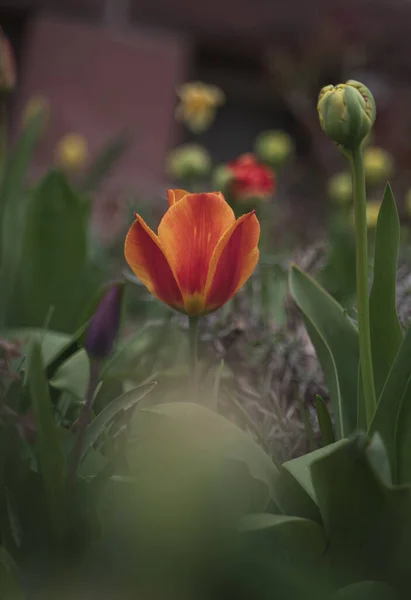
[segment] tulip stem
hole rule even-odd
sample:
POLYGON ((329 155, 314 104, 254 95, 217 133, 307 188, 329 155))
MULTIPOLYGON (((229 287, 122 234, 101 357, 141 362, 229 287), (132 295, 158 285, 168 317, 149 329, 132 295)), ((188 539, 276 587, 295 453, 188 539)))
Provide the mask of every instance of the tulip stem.
POLYGON ((366 416, 369 425, 376 408, 376 396, 373 371, 372 354, 370 331, 368 278, 368 258, 366 208, 366 194, 363 157, 362 147, 360 146, 351 152, 350 160, 352 169, 355 211, 356 253, 356 278, 358 322, 361 372, 363 387, 366 416))
POLYGON ((197 397, 198 393, 198 370, 199 365, 198 356, 198 340, 199 320, 199 316, 189 316, 189 349, 190 357, 189 355, 190 373, 191 379, 193 383, 193 392, 197 397))

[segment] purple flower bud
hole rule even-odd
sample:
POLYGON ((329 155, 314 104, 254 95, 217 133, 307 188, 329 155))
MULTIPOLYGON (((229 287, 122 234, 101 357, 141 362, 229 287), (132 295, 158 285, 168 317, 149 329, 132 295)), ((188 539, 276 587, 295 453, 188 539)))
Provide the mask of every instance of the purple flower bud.
POLYGON ((86 334, 85 343, 85 348, 90 357, 96 359, 102 359, 107 358, 110 354, 117 337, 119 329, 122 304, 124 289, 124 283, 113 283, 108 289, 99 304, 93 316, 90 321, 86 334))

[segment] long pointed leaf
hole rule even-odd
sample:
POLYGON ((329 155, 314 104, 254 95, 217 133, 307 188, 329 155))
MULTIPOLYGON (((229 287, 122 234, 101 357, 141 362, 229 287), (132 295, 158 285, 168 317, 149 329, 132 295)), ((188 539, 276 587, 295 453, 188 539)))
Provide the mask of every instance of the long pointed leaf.
POLYGON ((342 438, 356 430, 357 414, 357 388, 359 353, 358 334, 354 325, 347 317, 341 306, 316 282, 294 265, 290 271, 290 290, 293 298, 303 313, 309 334, 324 372, 325 379, 328 386, 336 420, 337 437, 342 438))
POLYGON ((406 396, 406 392, 411 380, 411 328, 409 328, 405 336, 402 344, 395 360, 393 364, 379 399, 375 413, 369 428, 369 434, 379 433, 386 448, 390 463, 393 476, 393 482, 397 484, 397 470, 396 451, 397 443, 396 438, 398 421, 400 416, 403 400, 406 396))
POLYGON ((379 214, 376 232, 374 270, 374 277, 370 297, 370 327, 374 375, 377 397, 381 392, 385 381, 403 339, 402 331, 396 309, 396 278, 398 254, 400 238, 400 226, 396 204, 391 188, 387 185, 379 214))
POLYGON ((29 195, 23 191, 32 154, 42 129, 44 115, 40 113, 31 120, 19 138, 16 146, 8 161, 0 189, 0 285, 2 292, 0 299, 0 324, 3 324, 8 300, 13 291, 17 275, 17 268, 20 258, 21 242, 24 232, 26 207, 29 195))
POLYGON ((315 403, 316 411, 323 443, 324 447, 325 446, 332 444, 335 440, 332 422, 328 409, 324 401, 321 397, 317 395, 315 403))
POLYGON ((86 433, 82 456, 84 457, 88 450, 96 441, 103 430, 112 419, 121 411, 129 409, 141 400, 154 389, 156 383, 153 382, 148 384, 140 386, 123 394, 114 400, 103 409, 91 423, 88 427, 86 433))
POLYGON ((51 520, 56 534, 62 534, 64 527, 65 514, 62 510, 66 479, 66 466, 60 442, 56 423, 54 418, 47 380, 46 378, 40 345, 38 341, 33 341, 29 357, 28 378, 30 394, 36 422, 36 442, 38 466, 43 479, 46 496, 49 506, 51 520))
POLYGON ((51 305, 55 307, 50 322, 50 328, 64 332, 73 333, 78 327, 79 314, 100 284, 100 272, 92 265, 88 255, 88 231, 89 205, 70 185, 62 173, 52 170, 38 185, 32 193, 26 216, 26 224, 23 237, 19 242, 23 248, 19 266, 19 276, 8 309, 7 320, 8 326, 42 326, 51 305))

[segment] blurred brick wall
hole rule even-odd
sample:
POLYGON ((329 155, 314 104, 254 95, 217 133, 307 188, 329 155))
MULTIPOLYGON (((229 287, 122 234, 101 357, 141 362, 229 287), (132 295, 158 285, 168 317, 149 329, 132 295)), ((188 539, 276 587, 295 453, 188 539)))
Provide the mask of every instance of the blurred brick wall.
POLYGON ((87 137, 92 158, 110 138, 123 128, 134 133, 134 141, 131 149, 122 160, 111 181, 111 187, 115 184, 140 188, 163 178, 165 157, 173 141, 175 130, 174 120, 175 86, 186 77, 187 44, 177 35, 138 28, 124 32, 74 21, 37 15, 30 24, 22 62, 15 115, 19 115, 30 97, 37 94, 46 95, 51 105, 51 117, 47 131, 35 157, 36 171, 44 169, 52 162, 55 145, 59 138, 67 132, 78 132, 87 137))

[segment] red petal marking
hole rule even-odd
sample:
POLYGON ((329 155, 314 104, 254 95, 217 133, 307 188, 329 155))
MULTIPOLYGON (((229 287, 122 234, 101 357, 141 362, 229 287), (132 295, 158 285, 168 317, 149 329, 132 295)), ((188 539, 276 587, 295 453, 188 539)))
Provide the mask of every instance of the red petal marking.
POLYGON ((149 290, 154 295, 165 303, 177 309, 182 310, 184 305, 182 295, 158 238, 141 217, 136 216, 136 220, 130 228, 125 241, 125 257, 127 262, 135 274, 149 290))
POLYGON ((171 268, 175 275, 186 304, 194 295, 203 297, 211 259, 218 242, 224 233, 235 221, 234 212, 220 195, 212 193, 189 194, 171 207, 164 216, 159 226, 158 237, 171 268))
POLYGON ((167 190, 167 194, 168 202, 170 207, 176 203, 180 200, 185 196, 188 195, 188 192, 184 190, 178 189, 169 189, 167 190))
POLYGON ((205 307, 205 312, 211 312, 224 304, 242 287, 252 274, 257 264, 259 256, 258 244, 260 233, 260 227, 257 217, 251 212, 240 217, 221 238, 212 258, 207 279, 205 307))

